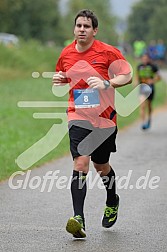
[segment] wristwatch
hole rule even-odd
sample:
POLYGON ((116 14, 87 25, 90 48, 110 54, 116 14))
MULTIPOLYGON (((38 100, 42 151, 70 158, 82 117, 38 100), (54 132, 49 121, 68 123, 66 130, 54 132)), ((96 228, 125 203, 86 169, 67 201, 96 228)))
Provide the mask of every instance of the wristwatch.
POLYGON ((110 81, 108 80, 104 80, 103 82, 106 90, 107 89, 110 87, 110 81))

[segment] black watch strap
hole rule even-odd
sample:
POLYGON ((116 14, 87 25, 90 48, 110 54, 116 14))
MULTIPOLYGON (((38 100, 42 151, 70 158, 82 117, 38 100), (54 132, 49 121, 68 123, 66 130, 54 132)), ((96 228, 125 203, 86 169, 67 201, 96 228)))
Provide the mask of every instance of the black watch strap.
POLYGON ((106 90, 107 89, 110 87, 110 81, 108 80, 104 80, 103 82, 106 90))

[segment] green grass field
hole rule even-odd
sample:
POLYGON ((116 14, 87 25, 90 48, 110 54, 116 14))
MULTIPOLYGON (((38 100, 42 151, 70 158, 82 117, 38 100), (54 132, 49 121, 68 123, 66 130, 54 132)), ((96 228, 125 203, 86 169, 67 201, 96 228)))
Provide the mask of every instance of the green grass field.
MULTIPOLYGON (((33 113, 40 112, 65 112, 66 108, 59 109, 51 107, 52 108, 23 108, 16 106, 19 101, 67 101, 67 95, 62 98, 57 98, 52 92, 52 80, 40 77, 36 79, 32 78, 32 72, 39 72, 40 74, 44 71, 54 71, 55 63, 60 52, 60 48, 47 48, 34 41, 30 41, 29 43, 22 42, 18 48, 7 48, 1 45, 0 48, 0 105, 1 109, 0 128, 1 129, 0 140, 1 145, 0 150, 1 157, 0 162, 0 180, 6 179, 14 172, 20 169, 15 162, 15 161, 19 155, 47 134, 52 125, 56 123, 56 119, 33 119, 33 113)), ((49 161, 63 156, 67 154, 69 150, 69 141, 67 133, 59 145, 59 146, 52 151, 31 167, 38 166, 49 161)), ((154 102, 154 107, 164 104, 166 99, 166 86, 162 81, 157 84, 156 93, 156 98, 154 102)), ((129 117, 122 117, 118 116, 118 125, 120 129, 130 124, 139 118, 139 113, 137 108, 129 117)), ((133 89, 132 85, 131 84, 118 90, 125 96, 133 89)))

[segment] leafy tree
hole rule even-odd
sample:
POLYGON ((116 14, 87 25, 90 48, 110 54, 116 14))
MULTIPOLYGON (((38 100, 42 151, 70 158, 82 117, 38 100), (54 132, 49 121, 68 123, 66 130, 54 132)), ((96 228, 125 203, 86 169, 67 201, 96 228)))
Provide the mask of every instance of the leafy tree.
POLYGON ((159 39, 159 38, 162 39, 167 42, 167 28, 166 24, 167 12, 167 6, 166 2, 162 7, 162 2, 161 5, 158 6, 155 13, 150 20, 149 25, 150 25, 149 34, 147 36, 148 39, 150 40, 154 38, 159 39))
POLYGON ((32 38, 38 39, 42 41, 46 41, 51 39, 55 39, 58 33, 58 29, 60 17, 58 6, 59 0, 35 0, 37 1, 31 0, 1 0, 0 5, 0 28, 1 32, 5 32, 12 33, 19 35, 27 39, 32 38))
POLYGON ((20 9, 22 4, 22 0, 15 0, 17 1, 11 0, 1 0, 0 3, 0 31, 3 32, 10 32, 11 28, 12 25, 13 27, 13 20, 14 14, 18 12, 20 9))
POLYGON ((141 39, 147 41, 147 42, 152 39, 156 39, 161 38, 167 41, 167 30, 166 26, 167 4, 167 0, 142 0, 134 5, 132 9, 132 11, 128 19, 128 28, 127 35, 130 42, 132 42, 137 39, 141 39))

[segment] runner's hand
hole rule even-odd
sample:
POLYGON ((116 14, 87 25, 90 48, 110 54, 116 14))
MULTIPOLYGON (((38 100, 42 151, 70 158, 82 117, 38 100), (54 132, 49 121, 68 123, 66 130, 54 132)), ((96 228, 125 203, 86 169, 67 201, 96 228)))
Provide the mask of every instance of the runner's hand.
POLYGON ((153 78, 152 80, 151 78, 147 80, 147 84, 149 85, 153 84, 154 80, 153 82, 153 78))
POLYGON ((58 72, 53 75, 53 80, 52 78, 53 85, 57 85, 58 86, 63 84, 66 83, 65 79, 66 81, 66 77, 64 76, 62 71, 60 71, 58 72))
POLYGON ((105 89, 105 84, 104 86, 103 80, 99 79, 101 78, 95 77, 89 77, 87 80, 87 84, 92 88, 101 89, 105 89))

